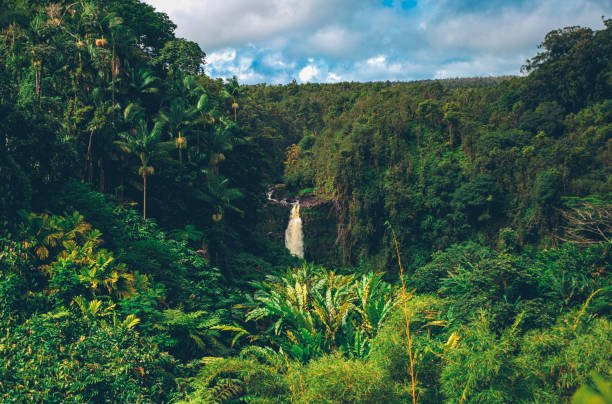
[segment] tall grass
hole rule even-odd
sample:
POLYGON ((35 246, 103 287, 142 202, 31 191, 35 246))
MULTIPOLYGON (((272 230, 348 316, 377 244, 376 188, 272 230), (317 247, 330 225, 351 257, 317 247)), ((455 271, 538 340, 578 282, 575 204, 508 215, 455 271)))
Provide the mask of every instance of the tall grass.
POLYGON ((412 400, 413 404, 417 404, 416 389, 416 385, 417 381, 415 376, 414 367, 414 361, 412 347, 412 340, 410 332, 410 318, 408 314, 408 301, 411 297, 413 292, 408 293, 405 284, 403 267, 401 261, 401 256, 397 239, 395 232, 387 222, 392 235, 395 248, 397 255, 400 272, 401 286, 402 284, 400 297, 403 305, 404 316, 406 325, 406 335, 408 343, 408 352, 410 363, 411 391, 412 400))

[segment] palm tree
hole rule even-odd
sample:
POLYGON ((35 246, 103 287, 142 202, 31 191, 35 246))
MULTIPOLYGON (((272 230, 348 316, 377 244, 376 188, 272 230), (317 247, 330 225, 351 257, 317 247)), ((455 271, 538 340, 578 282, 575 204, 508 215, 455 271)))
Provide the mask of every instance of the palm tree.
POLYGON ((192 121, 197 112, 197 108, 187 108, 184 98, 176 98, 171 103, 169 107, 161 111, 159 117, 161 122, 163 122, 166 126, 167 131, 170 137, 175 139, 175 144, 179 152, 179 161, 182 165, 182 150, 187 148, 187 144, 186 133, 190 128, 193 123, 192 121))
POLYGON ((197 84, 195 76, 187 76, 183 81, 183 88, 187 93, 186 95, 191 102, 195 102, 195 109, 198 114, 199 112, 199 118, 192 123, 203 125, 204 130, 194 130, 193 133, 196 139, 196 154, 200 155, 200 148, 201 134, 209 132, 215 122, 215 117, 217 114, 216 107, 216 103, 210 99, 205 89, 201 86, 197 84))
POLYGON ((130 89, 132 94, 136 96, 141 97, 146 94, 155 94, 159 92, 158 86, 160 83, 160 79, 154 75, 152 71, 141 68, 136 69, 131 69, 129 76, 129 81, 128 85, 130 89))
POLYGON ((87 148, 84 167, 82 177, 83 182, 87 179, 91 184, 93 181, 93 160, 95 155, 94 150, 95 144, 104 142, 95 142, 94 135, 104 134, 110 130, 110 123, 108 119, 112 106, 109 101, 104 98, 104 88, 101 86, 96 86, 90 92, 86 93, 81 96, 82 102, 85 107, 80 110, 84 112, 91 112, 89 115, 90 118, 86 125, 86 129, 88 136, 87 148))
POLYGON ((111 99, 113 105, 115 102, 115 82, 116 82, 120 72, 120 58, 116 53, 124 48, 134 40, 134 38, 128 29, 122 25, 123 22, 121 18, 114 13, 109 13, 102 21, 107 27, 107 29, 111 38, 111 52, 110 63, 111 99))
POLYGON ((221 117, 214 126, 212 131, 209 132, 209 136, 207 140, 207 144, 210 156, 209 162, 209 166, 216 174, 218 171, 218 164, 226 159, 225 153, 233 150, 234 146, 245 142, 245 140, 235 135, 236 124, 221 117))
POLYGON ((140 166, 137 173, 143 178, 143 218, 147 219, 146 216, 147 177, 154 174, 154 168, 150 165, 151 161, 161 155, 163 151, 161 139, 163 124, 157 121, 151 129, 145 120, 140 118, 132 131, 120 133, 120 137, 124 140, 114 142, 125 152, 135 154, 140 160, 140 166))
POLYGON ((237 78, 238 77, 234 76, 230 79, 228 79, 224 89, 227 95, 231 97, 233 101, 232 106, 234 110, 235 117, 234 121, 238 120, 237 119, 237 109, 240 107, 237 101, 242 92, 237 78))
POLYGON ((208 193, 203 195, 203 199, 210 203, 213 207, 216 213, 213 214, 213 221, 218 222, 223 218, 223 214, 226 209, 230 209, 242 215, 245 213, 233 204, 234 200, 240 199, 244 196, 238 188, 232 188, 228 178, 223 177, 214 173, 208 173, 208 193))

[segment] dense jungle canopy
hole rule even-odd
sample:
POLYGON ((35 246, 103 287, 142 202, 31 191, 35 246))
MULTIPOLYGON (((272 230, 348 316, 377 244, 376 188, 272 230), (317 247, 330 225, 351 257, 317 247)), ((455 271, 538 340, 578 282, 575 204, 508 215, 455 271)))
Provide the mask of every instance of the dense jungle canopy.
POLYGON ((462 78, 426 81, 242 86, 236 78, 212 79, 205 74, 206 53, 197 43, 175 36, 176 25, 166 15, 137 0, 52 1, 0 0, 0 402, 404 403, 611 403, 612 370, 612 284, 612 20, 604 19, 603 30, 567 26, 546 34, 538 53, 526 62, 521 77, 462 78), (290 208, 265 199, 269 191, 290 202, 301 200, 306 261, 290 254, 283 242, 290 208))

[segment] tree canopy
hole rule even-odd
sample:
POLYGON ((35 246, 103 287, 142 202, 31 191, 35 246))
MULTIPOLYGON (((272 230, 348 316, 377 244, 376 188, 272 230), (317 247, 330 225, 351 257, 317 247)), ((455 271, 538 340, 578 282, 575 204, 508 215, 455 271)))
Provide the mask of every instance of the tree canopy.
POLYGON ((197 43, 175 36, 176 25, 165 14, 138 0, 62 1, 0 0, 0 351, 0 402, 131 402, 458 403, 604 402, 609 392, 610 364, 612 165, 612 21, 604 19, 604 29, 569 27, 550 32, 524 68, 526 76, 394 82, 243 86, 236 77, 215 80, 205 75, 206 54, 197 43), (282 242, 290 204, 300 201, 307 261, 291 255, 282 242))

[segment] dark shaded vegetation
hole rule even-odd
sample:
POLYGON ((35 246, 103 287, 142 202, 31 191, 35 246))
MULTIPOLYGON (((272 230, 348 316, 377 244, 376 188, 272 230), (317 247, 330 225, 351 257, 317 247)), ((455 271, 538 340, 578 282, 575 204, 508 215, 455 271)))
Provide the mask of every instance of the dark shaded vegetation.
POLYGON ((611 315, 612 115, 612 22, 606 19, 602 30, 570 27, 548 33, 538 54, 525 64, 526 77, 456 79, 444 81, 241 86, 236 79, 212 80, 202 72, 205 54, 195 43, 174 36, 175 25, 163 14, 136 0, 63 2, 0 0, 0 281, 0 402, 145 402, 374 403, 389 402, 460 403, 607 402, 612 374, 611 315), (313 202, 303 210, 309 264, 291 256, 281 243, 288 210, 264 204, 266 186, 283 183, 285 195, 313 202))

